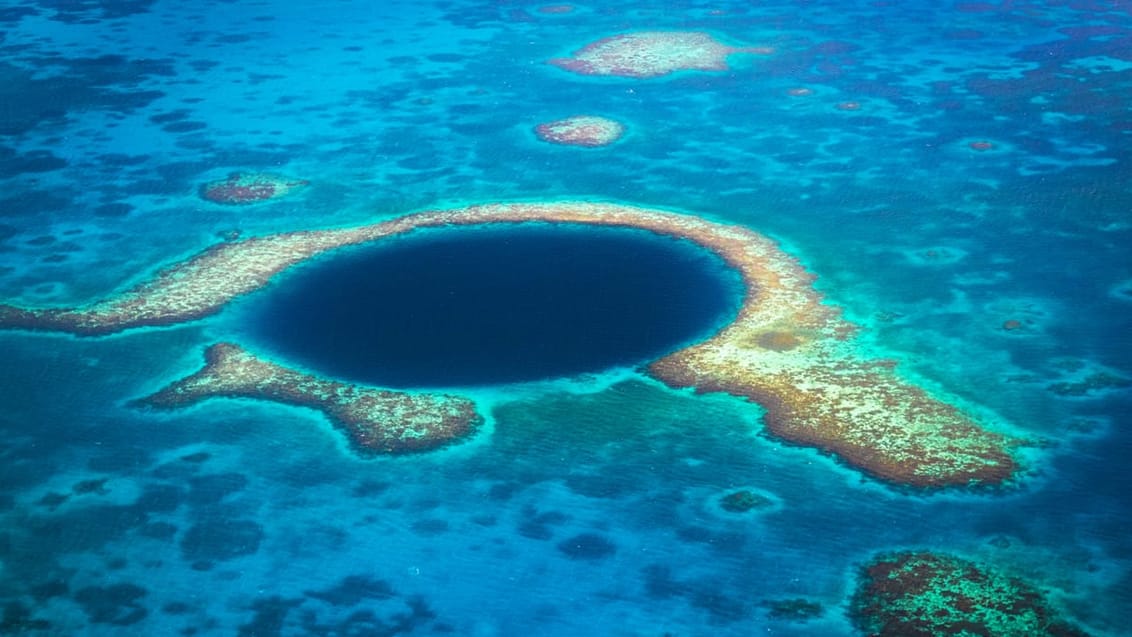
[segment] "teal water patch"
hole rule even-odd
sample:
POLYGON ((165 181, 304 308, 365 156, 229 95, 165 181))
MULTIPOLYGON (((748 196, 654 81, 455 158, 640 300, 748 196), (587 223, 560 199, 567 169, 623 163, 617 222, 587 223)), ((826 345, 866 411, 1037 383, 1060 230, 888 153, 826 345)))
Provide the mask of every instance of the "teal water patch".
POLYGON ((338 252, 300 267, 243 304, 242 322, 255 346, 329 376, 391 387, 477 386, 561 377, 647 362, 706 336, 734 317, 742 296, 738 276, 717 257, 687 242, 639 230, 526 223, 414 232, 407 236, 338 252))

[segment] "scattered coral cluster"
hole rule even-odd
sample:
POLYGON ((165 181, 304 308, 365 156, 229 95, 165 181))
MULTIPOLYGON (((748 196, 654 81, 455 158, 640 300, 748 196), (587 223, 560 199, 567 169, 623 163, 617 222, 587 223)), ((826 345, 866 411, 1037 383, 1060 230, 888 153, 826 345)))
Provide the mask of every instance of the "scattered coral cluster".
POLYGON ((880 557, 865 567, 859 589, 853 603, 853 614, 861 629, 867 634, 879 637, 932 637, 948 635, 993 635, 997 637, 1084 637, 1087 633, 1061 620, 1039 592, 1018 579, 959 558, 927 552, 906 552, 880 557))

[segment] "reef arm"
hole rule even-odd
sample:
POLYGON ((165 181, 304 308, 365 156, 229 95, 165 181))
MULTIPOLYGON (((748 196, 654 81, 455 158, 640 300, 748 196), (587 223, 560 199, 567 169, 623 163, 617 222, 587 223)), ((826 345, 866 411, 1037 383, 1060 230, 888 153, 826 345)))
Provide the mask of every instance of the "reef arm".
POLYGON ((1019 468, 1011 451, 1022 442, 979 425, 970 415, 897 376, 892 361, 862 359, 749 350, 734 348, 723 352, 707 347, 695 346, 659 360, 649 367, 653 375, 673 386, 694 388, 697 392, 723 392, 756 402, 766 409, 764 423, 770 435, 794 444, 816 448, 869 475, 897 484, 922 488, 933 488, 1000 485, 1011 479, 1019 468))
POLYGON ((882 479, 916 487, 987 486, 1000 485, 1013 477, 1019 467, 1010 450, 1021 443, 979 425, 972 417, 898 377, 890 366, 847 361, 838 368, 813 367, 763 381, 772 388, 767 405, 791 405, 787 410, 769 409, 766 421, 770 433, 795 443, 807 444, 837 455, 848 463, 882 479), (793 412, 789 418, 780 417, 782 411, 793 412))
POLYGON ((381 224, 367 228, 368 232, 330 230, 294 232, 214 245, 186 260, 167 267, 148 279, 121 293, 82 307, 70 308, 22 308, 9 305, 0 305, 0 329, 18 329, 65 332, 82 336, 100 336, 140 327, 169 326, 200 319, 217 313, 233 298, 262 288, 279 272, 327 250, 381 236, 381 224))
POLYGON ((182 408, 213 397, 246 398, 312 408, 323 412, 333 425, 346 435, 354 449, 362 455, 400 454, 430 450, 453 443, 474 433, 483 421, 471 400, 453 395, 402 392, 378 389, 322 379, 263 360, 234 344, 218 342, 205 351, 206 364, 201 370, 168 385, 152 395, 134 401, 134 405, 161 408, 182 408))

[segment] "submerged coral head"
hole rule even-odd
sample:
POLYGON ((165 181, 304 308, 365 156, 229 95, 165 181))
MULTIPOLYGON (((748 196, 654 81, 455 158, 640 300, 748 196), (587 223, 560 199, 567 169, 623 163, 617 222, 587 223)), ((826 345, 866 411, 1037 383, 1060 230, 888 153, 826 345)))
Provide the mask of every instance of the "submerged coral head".
POLYGON ((574 52, 571 57, 550 59, 549 63, 569 71, 585 75, 618 76, 636 78, 648 78, 666 75, 679 71, 723 71, 728 69, 728 57, 734 54, 744 53, 766 55, 774 52, 768 47, 736 47, 722 43, 707 33, 686 31, 659 31, 655 32, 636 32, 617 35, 598 40, 574 52))
POLYGON ((283 196, 295 189, 308 184, 309 181, 265 173, 237 173, 230 174, 226 179, 209 182, 201 186, 200 194, 203 199, 215 203, 227 205, 246 205, 275 199, 283 196))
POLYGON ((767 508, 773 506, 774 502, 766 496, 749 489, 741 489, 726 494, 720 498, 719 503, 720 508, 729 513, 745 513, 757 509, 767 508))
POLYGON ((598 147, 607 145, 616 141, 623 135, 625 127, 619 122, 604 117, 585 115, 580 115, 544 123, 537 126, 535 130, 536 134, 541 140, 557 144, 590 147, 598 147))

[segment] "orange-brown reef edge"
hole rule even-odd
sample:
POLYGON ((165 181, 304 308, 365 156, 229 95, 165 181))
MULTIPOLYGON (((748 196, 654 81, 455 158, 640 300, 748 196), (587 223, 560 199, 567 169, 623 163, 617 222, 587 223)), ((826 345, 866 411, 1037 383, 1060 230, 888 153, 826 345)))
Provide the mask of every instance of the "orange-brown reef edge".
MULTIPOLYGON (((818 449, 867 474, 898 485, 927 488, 1002 485, 1020 470, 1014 452, 1020 443, 897 374, 891 361, 867 358, 854 343, 856 326, 844 320, 837 308, 824 304, 805 268, 770 239, 745 227, 716 223, 700 217, 605 203, 558 202, 493 204, 422 212, 353 228, 290 232, 220 244, 158 273, 154 278, 111 298, 79 308, 29 309, 0 305, 0 327, 60 331, 81 335, 102 335, 136 327, 172 325, 215 314, 234 298, 261 288, 277 273, 328 250, 365 243, 419 229, 502 223, 545 222, 642 229, 691 241, 721 256, 743 279, 744 297, 735 320, 704 341, 673 352, 647 365, 648 373, 668 385, 703 392, 725 392, 763 405, 767 430, 779 439, 818 449)), ((259 359, 232 344, 211 348, 206 369, 171 385, 147 400, 154 405, 175 406, 214 396, 251 397, 319 408, 349 435, 355 447, 381 453, 432 448, 472 432, 481 418, 467 398, 369 389, 305 375, 259 359)))
POLYGON ((153 395, 137 400, 135 404, 163 408, 183 407, 211 397, 250 398, 308 407, 321 411, 335 427, 341 430, 359 455, 400 454, 429 451, 461 439, 473 433, 482 421, 470 399, 452 395, 393 391, 359 386, 315 377, 260 359, 233 343, 216 343, 205 351, 205 368, 165 387, 153 395))

